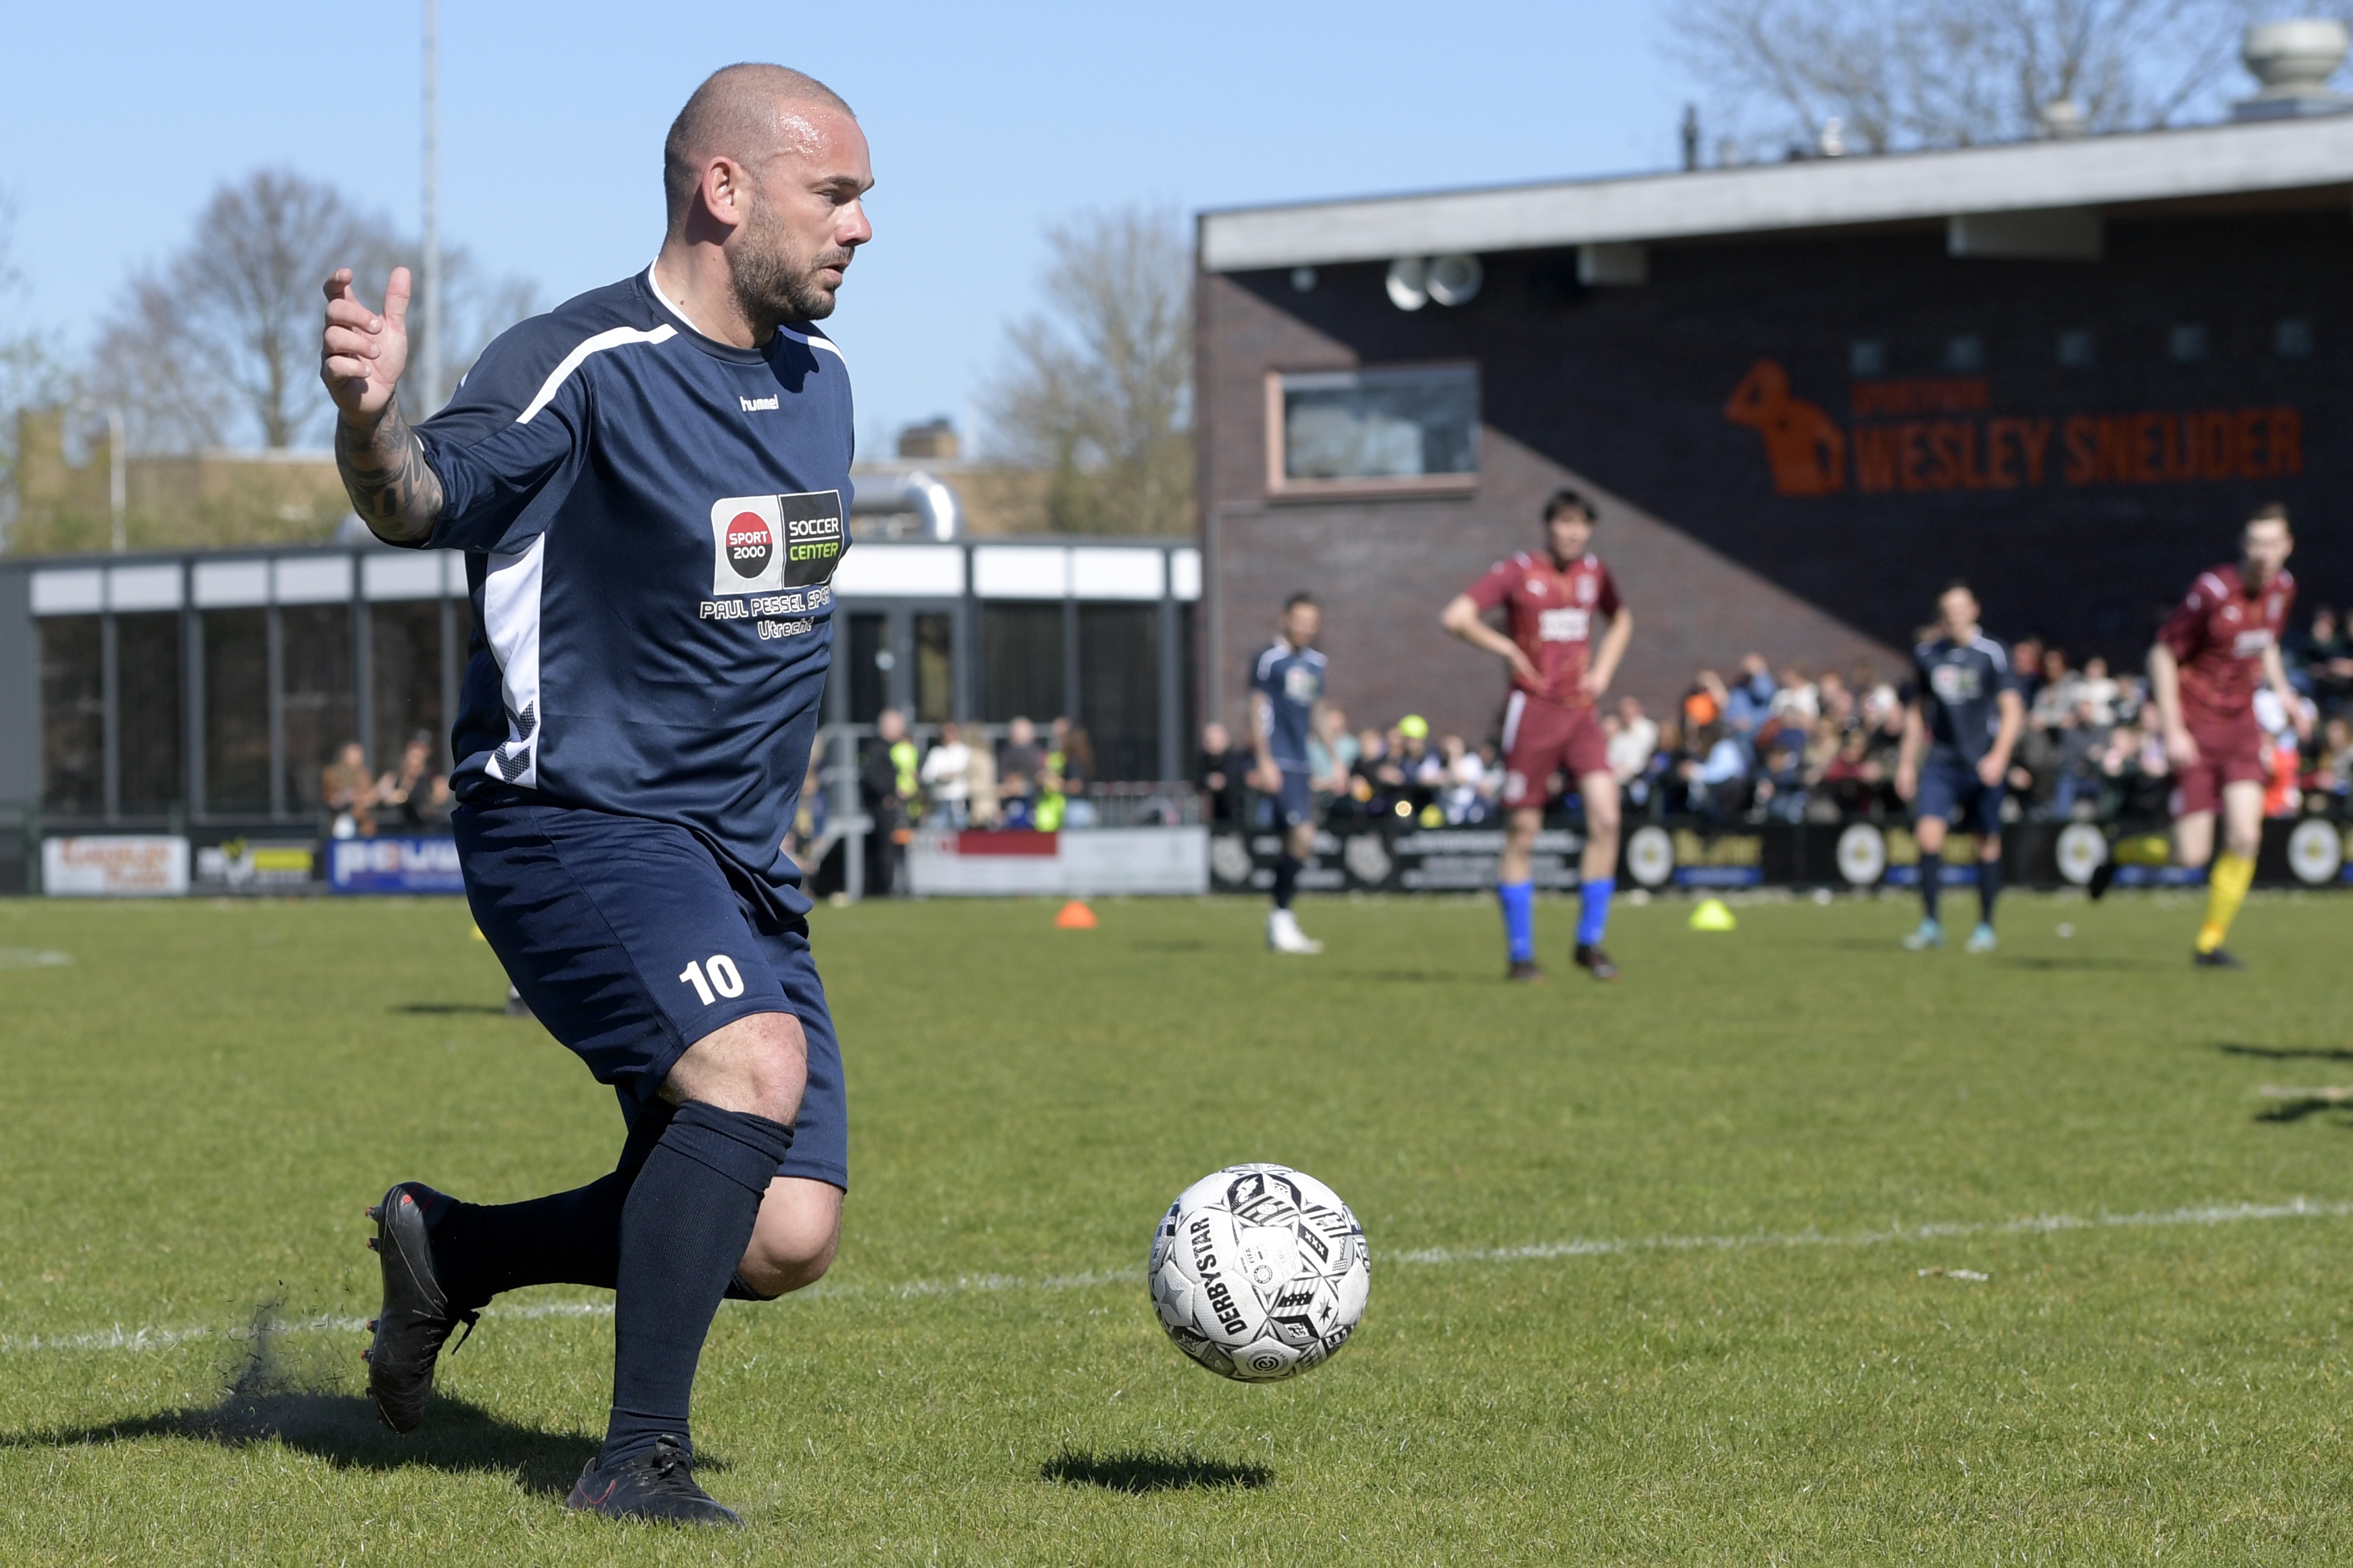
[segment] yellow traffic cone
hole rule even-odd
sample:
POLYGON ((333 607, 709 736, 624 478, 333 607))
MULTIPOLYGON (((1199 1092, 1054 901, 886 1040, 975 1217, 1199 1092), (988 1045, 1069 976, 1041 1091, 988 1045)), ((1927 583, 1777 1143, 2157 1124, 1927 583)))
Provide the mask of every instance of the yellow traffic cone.
POLYGON ((1710 932, 1727 932, 1736 929, 1736 921, 1732 912, 1720 898, 1709 898, 1703 900, 1694 910, 1689 920, 1689 929, 1694 931, 1710 932))

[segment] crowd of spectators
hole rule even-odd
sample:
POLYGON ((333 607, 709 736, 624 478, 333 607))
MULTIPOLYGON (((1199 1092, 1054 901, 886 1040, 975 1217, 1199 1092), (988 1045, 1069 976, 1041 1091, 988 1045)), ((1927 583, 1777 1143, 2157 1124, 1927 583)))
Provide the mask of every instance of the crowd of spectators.
POLYGON ((346 742, 333 760, 322 768, 320 803, 328 816, 330 836, 336 838, 368 837, 385 832, 406 835, 447 833, 453 802, 448 778, 434 765, 437 748, 432 734, 419 731, 406 743, 397 764, 374 776, 366 766, 365 748, 357 739, 346 742))
MULTIPOLYGON (((1861 666, 1846 671, 1772 663, 1752 651, 1728 671, 1700 668, 1672 711, 1654 715, 1631 695, 1604 704, 1609 759, 1631 818, 1697 817, 1716 824, 1901 821, 1907 812, 1893 788, 1905 723, 1907 676, 1861 666)), ((2011 761, 2008 816, 2029 821, 2162 819, 2172 784, 2144 675, 2026 637, 2010 650, 2028 718, 2011 761)), ((1504 770, 1495 741, 1437 735, 1419 715, 1352 731, 1343 711, 1328 702, 1317 711, 1311 759, 1319 802, 1330 820, 1407 818, 1427 826, 1499 823, 1504 770)), ((2345 815, 2353 800, 2353 640, 2334 607, 2316 605, 2283 648, 2287 673, 2311 720, 2311 741, 2298 743, 2293 717, 2268 689, 2257 697, 2257 716, 2274 742, 2266 808, 2273 816, 2345 815)), ((1219 723, 1205 726, 1195 776, 1213 822, 1241 825, 1252 820, 1251 754, 1219 723)))

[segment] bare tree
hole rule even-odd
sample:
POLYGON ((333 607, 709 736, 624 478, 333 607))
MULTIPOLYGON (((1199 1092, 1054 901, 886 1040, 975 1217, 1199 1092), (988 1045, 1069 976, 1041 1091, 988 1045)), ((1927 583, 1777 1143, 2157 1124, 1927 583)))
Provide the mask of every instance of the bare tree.
MULTIPOLYGON (((2088 131, 2164 127, 2203 107, 2230 80, 2242 28, 2267 8, 2263 0, 1676 0, 1668 50, 1712 89, 1725 120, 1757 145, 1815 147, 1828 121, 1838 120, 1849 146, 1875 153, 2023 139, 2043 132, 2045 108, 2063 99, 2076 106, 2088 131)), ((2300 14, 2353 15, 2353 0, 2309 0, 2294 7, 2300 14)))
MULTIPOLYGON (((353 265, 379 291, 393 265, 416 265, 416 246, 330 186, 289 171, 261 170, 214 192, 188 243, 162 265, 132 276, 93 350, 90 378, 97 395, 127 409, 135 450, 182 451, 257 438, 265 447, 283 447, 322 437, 331 407, 316 374, 322 280, 338 266, 353 265)), ((485 278, 461 247, 444 250, 444 291, 448 363, 467 366, 493 333, 531 310, 534 289, 522 279, 485 278)), ((423 331, 421 312, 412 311, 412 330, 423 331)))
POLYGON ((14 260, 16 210, 13 199, 0 192, 0 542, 4 542, 16 516, 19 416, 24 410, 54 405, 67 397, 69 379, 62 358, 54 342, 22 319, 25 281, 14 260))
POLYGON ((1053 258, 1042 286, 1050 310, 1018 321, 1008 330, 1002 368, 987 387, 989 449, 1004 461, 1049 472, 1046 525, 1060 531, 1167 533, 1188 531, 1192 523, 1193 461, 1190 434, 1192 258, 1183 221, 1174 207, 1085 212, 1046 230, 1053 258))

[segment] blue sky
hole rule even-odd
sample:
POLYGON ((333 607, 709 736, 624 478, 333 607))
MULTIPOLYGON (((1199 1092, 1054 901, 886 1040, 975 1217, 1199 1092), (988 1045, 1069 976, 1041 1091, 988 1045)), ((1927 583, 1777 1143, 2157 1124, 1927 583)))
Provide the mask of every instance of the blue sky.
MULTIPOLYGON (((1140 201, 1200 207, 1664 168, 1678 158, 1677 121, 1692 89, 1659 52, 1658 5, 1635 3, 1075 5, 501 5, 441 0, 443 232, 498 270, 533 278, 550 302, 645 265, 659 240, 659 145, 675 110, 708 69, 739 58, 776 59, 819 75, 856 106, 875 149, 874 241, 855 265, 830 329, 845 346, 859 386, 862 440, 941 412, 972 431, 976 392, 997 361, 1007 323, 1035 308, 1043 224, 1079 208, 1140 201)), ((0 185, 16 206, 14 258, 28 287, 10 310, 79 346, 132 268, 173 251, 215 184, 268 164, 326 178, 413 231, 419 206, 418 7, 415 0, 335 8, 259 0, 207 7, 132 3, 27 7, 13 16, 0 73, 0 185)))

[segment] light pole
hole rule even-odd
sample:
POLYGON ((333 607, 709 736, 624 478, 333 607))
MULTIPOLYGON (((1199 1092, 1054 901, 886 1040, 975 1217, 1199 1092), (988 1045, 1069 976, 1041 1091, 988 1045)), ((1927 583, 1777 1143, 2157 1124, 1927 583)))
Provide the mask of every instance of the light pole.
POLYGON ((422 252, 419 300, 425 321, 421 362, 423 389, 421 417, 438 412, 443 401, 441 267, 438 215, 438 0, 422 0, 422 252))

